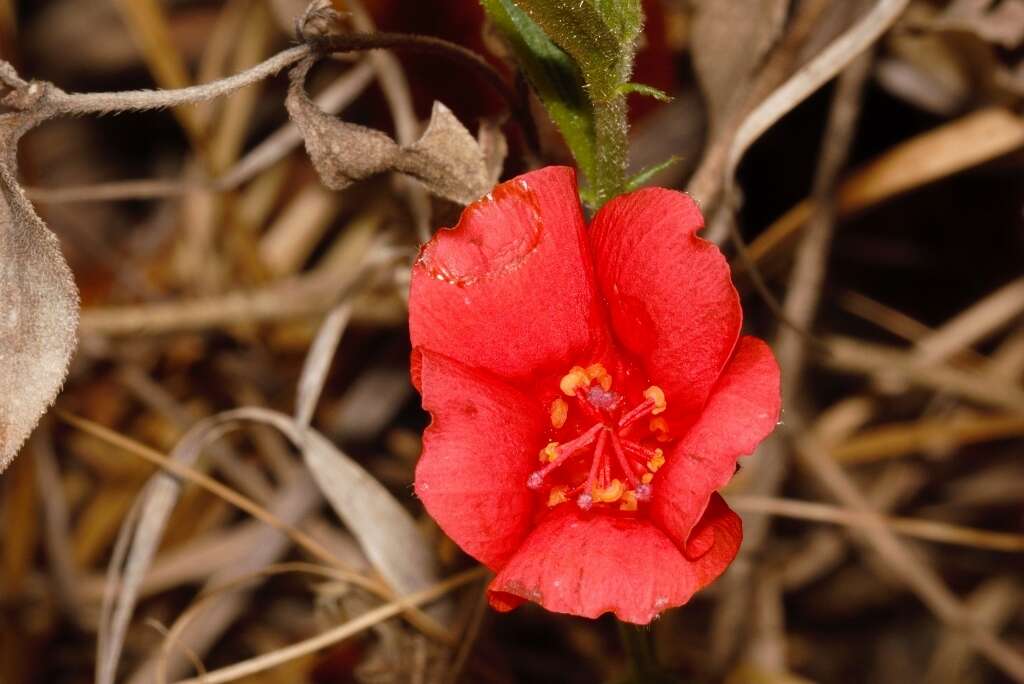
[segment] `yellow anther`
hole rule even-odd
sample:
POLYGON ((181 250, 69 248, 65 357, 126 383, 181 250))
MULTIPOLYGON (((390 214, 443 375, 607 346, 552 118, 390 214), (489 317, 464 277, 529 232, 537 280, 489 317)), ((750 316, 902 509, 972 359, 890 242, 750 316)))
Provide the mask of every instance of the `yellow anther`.
POLYGON ((574 366, 569 373, 562 377, 559 384, 561 391, 567 396, 575 396, 577 389, 590 385, 590 379, 587 374, 586 370, 578 366, 574 366))
POLYGON ((568 412, 568 405, 566 401, 559 396, 552 402, 550 412, 550 420, 553 427, 557 429, 562 428, 566 423, 568 412))
POLYGON ((594 501, 608 503, 614 502, 620 499, 625 491, 625 487, 621 481, 616 478, 611 481, 606 488, 601 488, 595 487, 592 494, 594 501))
POLYGON ((654 476, 653 473, 648 472, 642 475, 641 480, 643 484, 648 484, 652 481, 654 476))
POLYGON ((653 415, 657 415, 665 411, 667 407, 665 395, 662 389, 656 385, 652 385, 644 391, 644 396, 645 398, 654 402, 654 407, 651 412, 653 415))
POLYGON ((549 507, 553 507, 566 501, 567 501, 566 492, 566 487, 560 486, 551 488, 547 504, 549 507))
POLYGON ((629 490, 623 493, 619 509, 622 511, 637 511, 637 500, 634 491, 629 490))
POLYGON ((657 472, 664 464, 665 460, 663 452, 660 448, 654 450, 654 455, 647 461, 647 466, 651 473, 657 472))
POLYGON ((539 460, 542 462, 550 462, 555 460, 558 456, 557 452, 558 442, 549 442, 539 453, 539 460))
POLYGON ((602 388, 606 391, 610 389, 612 382, 612 377, 607 372, 603 365, 599 363, 597 363, 585 368, 588 379, 592 382, 596 380, 602 388))
POLYGON ((671 439, 667 422, 663 417, 658 417, 650 420, 649 425, 649 429, 656 434, 656 439, 661 442, 666 442, 671 439))

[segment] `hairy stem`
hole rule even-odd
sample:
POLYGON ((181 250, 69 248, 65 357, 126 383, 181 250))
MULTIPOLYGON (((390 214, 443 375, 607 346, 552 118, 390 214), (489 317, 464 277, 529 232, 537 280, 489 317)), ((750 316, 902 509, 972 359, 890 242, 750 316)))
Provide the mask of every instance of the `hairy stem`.
POLYGON ((225 95, 274 75, 308 55, 311 51, 308 46, 302 45, 280 52, 263 62, 245 71, 214 82, 172 90, 144 90, 90 93, 67 93, 56 89, 50 96, 51 103, 58 111, 67 114, 107 113, 121 111, 138 111, 171 107, 199 102, 225 95))
POLYGON ((596 142, 596 153, 595 176, 591 181, 596 206, 599 207, 613 197, 625 191, 628 154, 628 128, 626 98, 624 94, 618 93, 611 89, 610 93, 593 99, 596 142))

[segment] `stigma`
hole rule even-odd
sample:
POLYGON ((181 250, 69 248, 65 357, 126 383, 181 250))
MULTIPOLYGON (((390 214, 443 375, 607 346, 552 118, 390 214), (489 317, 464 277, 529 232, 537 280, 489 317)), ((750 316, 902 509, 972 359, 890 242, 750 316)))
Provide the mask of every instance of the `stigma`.
POLYGON ((652 499, 654 474, 665 464, 664 450, 649 445, 669 441, 668 423, 660 416, 668 407, 663 389, 653 385, 644 390, 640 401, 631 406, 626 396, 613 387, 613 379, 602 364, 596 363, 586 367, 575 366, 559 380, 560 395, 550 404, 550 423, 555 430, 562 430, 573 413, 591 426, 565 442, 550 441, 539 451, 538 458, 542 466, 528 477, 526 484, 529 489, 540 492, 545 489, 547 506, 552 507, 571 501, 582 510, 617 507, 620 511, 636 511, 641 504, 652 499))

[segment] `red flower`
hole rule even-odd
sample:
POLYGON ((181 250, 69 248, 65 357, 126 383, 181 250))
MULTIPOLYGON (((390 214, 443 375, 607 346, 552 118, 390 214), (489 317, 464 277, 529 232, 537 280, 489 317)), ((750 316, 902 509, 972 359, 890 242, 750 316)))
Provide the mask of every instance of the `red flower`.
POLYGON ((530 599, 553 611, 593 617, 609 611, 628 622, 647 623, 665 609, 680 605, 720 575, 736 555, 742 536, 740 520, 715 492, 732 478, 738 456, 749 453, 775 426, 780 411, 779 370, 770 349, 759 339, 739 336, 742 313, 725 258, 714 245, 695 236, 704 224, 698 208, 686 194, 663 189, 645 189, 610 200, 585 227, 571 168, 549 167, 512 179, 466 209, 454 230, 442 230, 424 246, 413 270, 409 305, 413 380, 432 418, 416 473, 416 493, 444 531, 468 553, 498 573, 488 589, 491 606, 507 611, 530 599))

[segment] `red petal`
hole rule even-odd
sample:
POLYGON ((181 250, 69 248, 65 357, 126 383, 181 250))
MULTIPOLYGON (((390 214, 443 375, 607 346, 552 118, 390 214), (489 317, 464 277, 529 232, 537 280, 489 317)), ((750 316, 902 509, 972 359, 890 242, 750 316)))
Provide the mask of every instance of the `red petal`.
POLYGON ((593 618, 610 611, 623 621, 646 624, 666 609, 686 603, 694 593, 716 578, 736 554, 741 536, 738 517, 723 505, 710 508, 706 524, 702 520, 702 538, 710 535, 711 543, 699 559, 689 560, 669 538, 648 521, 609 515, 587 515, 570 504, 563 504, 531 532, 519 550, 491 583, 488 592, 491 605, 498 610, 510 610, 526 600, 534 601, 551 611, 593 618))
POLYGON ((430 514, 450 538, 469 554, 493 569, 500 568, 517 549, 531 526, 535 498, 525 484, 537 457, 528 449, 542 442, 543 423, 536 404, 517 390, 483 372, 471 369, 442 355, 425 350, 416 350, 424 409, 432 414, 432 422, 423 435, 423 452, 416 468, 415 491, 430 514))
POLYGON ((446 354, 461 362, 515 380, 537 372, 563 372, 603 329, 573 170, 566 167, 549 167, 523 175, 497 186, 491 194, 467 207, 455 229, 439 231, 423 248, 413 271, 410 294, 410 332, 412 344, 446 354))
POLYGON ((704 513, 709 497, 732 478, 738 456, 752 453, 756 447, 777 425, 781 405, 779 368, 770 348, 761 340, 751 337, 742 337, 732 358, 715 387, 702 414, 666 459, 666 465, 657 473, 655 495, 651 503, 652 518, 679 544, 691 538, 691 529, 704 513))
POLYGON ((595 216, 590 233, 598 282, 611 314, 614 333, 624 347, 643 362, 649 377, 665 391, 671 411, 689 415, 699 411, 734 349, 743 316, 726 260, 715 245, 695 236, 703 226, 703 218, 693 200, 686 194, 660 188, 648 188, 612 199, 595 216))

